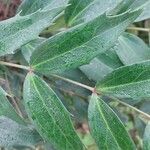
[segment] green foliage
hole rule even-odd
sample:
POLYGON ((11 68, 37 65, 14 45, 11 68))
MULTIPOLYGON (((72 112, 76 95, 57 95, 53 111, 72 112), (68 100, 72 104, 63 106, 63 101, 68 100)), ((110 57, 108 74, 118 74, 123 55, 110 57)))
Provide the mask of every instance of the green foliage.
POLYGON ((46 38, 40 38, 40 37, 22 46, 21 49, 23 55, 25 59, 28 63, 30 62, 30 58, 32 54, 35 50, 45 39, 46 38))
POLYGON ((23 45, 34 39, 38 38, 39 33, 44 29, 52 24, 55 19, 56 16, 62 11, 63 7, 59 7, 51 10, 43 11, 40 10, 32 14, 25 16, 20 16, 20 14, 18 14, 14 17, 10 19, 4 21, 0 23, 0 28, 1 32, 0 37, 1 38, 0 43, 0 56, 2 56, 8 54, 13 54, 15 50, 19 48, 23 45))
POLYGON ((124 65, 128 65, 136 63, 141 61, 148 60, 150 57, 150 52, 149 54, 150 49, 141 39, 136 36, 132 34, 126 33, 123 34, 123 35, 119 37, 118 41, 116 48, 115 48, 118 55, 120 59, 123 63, 124 65), (142 48, 142 52, 141 50, 142 48))
POLYGON ((41 138, 40 136, 36 131, 36 130, 22 125, 17 123, 14 121, 8 118, 4 117, 0 117, 0 142, 1 146, 9 147, 11 148, 13 146, 17 147, 22 146, 30 146, 35 145, 43 140, 41 138))
POLYGON ((143 145, 144 145, 143 149, 145 150, 149 150, 150 148, 150 123, 148 123, 148 125, 146 127, 144 135, 144 140, 143 145))
POLYGON ((88 114, 89 125, 91 129, 92 134, 95 139, 99 149, 103 149, 122 150, 134 150, 136 149, 126 130, 124 126, 120 120, 109 106, 100 98, 95 94, 93 94, 90 100, 88 111, 89 116, 88 114))
POLYGON ((7 96, 7 94, 0 86, 0 109, 1 107, 0 112, 0 116, 5 116, 9 118, 14 120, 19 123, 25 125, 25 123, 17 113, 13 107, 9 102, 6 96, 7 96))
MULTIPOLYGON (((127 28, 135 22, 150 18, 150 0, 74 0, 23 0, 14 17, 0 22, 0 146, 12 149, 15 148, 27 147, 34 148, 36 145, 45 146, 45 149, 58 150, 96 150, 98 149, 103 150, 107 149, 118 150, 131 150, 140 149, 149 150, 150 142, 150 136, 149 122, 143 133, 145 124, 150 117, 147 107, 149 108, 150 86, 150 47, 140 38, 128 32, 127 28), (141 135, 136 132, 132 139, 127 131, 140 128, 142 124, 141 135), (140 120, 136 120, 139 113, 144 119, 140 120), (88 102, 88 98, 92 91, 92 95, 88 102), (142 140, 142 134, 144 135, 142 140)), ((144 24, 139 22, 131 26, 144 24)), ((149 29, 143 30, 149 33, 149 29)))
POLYGON ((32 54, 30 63, 32 68, 37 71, 39 72, 46 73, 53 72, 53 73, 75 68, 80 66, 88 62, 97 55, 104 52, 112 46, 117 39, 118 37, 124 30, 127 26, 129 24, 142 12, 138 10, 138 11, 129 12, 119 15, 111 17, 104 14, 87 23, 82 24, 70 29, 65 32, 60 33, 50 38, 39 46, 36 51, 32 54), (109 34, 113 35, 112 36, 108 37, 109 34))
POLYGON ((102 1, 97 0, 93 1, 94 0, 84 0, 86 1, 80 0, 70 0, 69 3, 70 4, 72 4, 66 9, 65 14, 65 18, 66 22, 69 26, 83 22, 88 21, 97 17, 101 14, 103 14, 106 10, 107 9, 111 7, 111 8, 115 6, 119 1, 120 0, 113 0, 109 1, 101 0, 102 1))
POLYGON ((141 63, 134 64, 127 66, 121 67, 115 70, 102 79, 100 82, 98 82, 96 87, 98 92, 101 93, 108 95, 113 95, 119 97, 126 97, 135 98, 135 99, 140 97, 143 98, 148 97, 150 96, 150 92, 149 90, 150 86, 149 73, 150 65, 150 61, 148 60, 149 61, 139 62, 141 63))
POLYGON ((23 92, 26 109, 30 118, 31 118, 40 134, 47 140, 51 142, 54 146, 55 147, 60 150, 71 150, 69 149, 76 150, 82 150, 83 146, 72 125, 69 112, 68 112, 59 99, 52 89, 41 79, 37 76, 33 74, 29 73, 26 78, 25 80, 24 87, 24 94, 23 92))
POLYGON ((24 0, 18 9, 18 12, 22 12, 19 14, 25 16, 23 15, 27 15, 33 13, 41 9, 46 10, 52 9, 58 7, 67 5, 68 0, 24 0))

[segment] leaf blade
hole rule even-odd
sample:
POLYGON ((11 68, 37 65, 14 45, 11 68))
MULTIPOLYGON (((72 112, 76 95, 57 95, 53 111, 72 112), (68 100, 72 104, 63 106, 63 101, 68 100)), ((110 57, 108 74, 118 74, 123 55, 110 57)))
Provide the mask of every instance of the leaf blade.
POLYGON ((21 16, 18 14, 14 17, 1 22, 0 23, 0 33, 1 31, 0 38, 0 56, 3 56, 7 54, 13 54, 15 50, 19 48, 23 45, 37 38, 38 38, 39 33, 45 28, 51 25, 53 21, 54 21, 56 16, 60 14, 60 13, 63 9, 63 7, 58 7, 60 8, 55 8, 51 10, 46 11, 42 11, 40 10, 32 14, 24 16, 21 16))
POLYGON ((142 61, 148 60, 150 58, 150 54, 149 53, 150 49, 141 39, 134 35, 129 33, 124 33, 123 35, 119 37, 116 48, 116 51, 120 59, 124 65, 128 65, 136 63, 142 61))
POLYGON ((146 126, 144 135, 143 140, 143 150, 149 150, 150 148, 150 122, 148 122, 147 126, 146 126))
POLYGON ((13 120, 14 120, 19 123, 23 125, 27 125, 26 124, 23 120, 17 113, 16 111, 10 103, 6 97, 7 95, 7 94, 0 86, 0 116, 4 116, 8 117, 13 120))
POLYGON ((84 1, 80 0, 70 0, 68 4, 72 4, 65 10, 65 19, 68 26, 73 26, 80 23, 90 21, 90 20, 95 18, 99 15, 105 13, 103 12, 107 12, 111 14, 120 14, 131 9, 131 10, 135 10, 139 8, 140 6, 141 8, 143 7, 144 9, 142 13, 136 20, 136 22, 139 21, 149 18, 150 16, 149 10, 150 6, 150 1, 144 0, 128 0, 124 1, 118 0, 106 0, 108 1, 103 0, 99 1, 100 0, 91 1, 93 0, 88 0, 84 1))
POLYGON ((43 73, 53 73, 66 70, 69 69, 75 68, 87 63, 93 58, 97 55, 104 52, 112 46, 117 39, 118 37, 121 33, 126 28, 127 24, 130 24, 140 13, 140 11, 137 11, 133 12, 127 12, 123 14, 116 16, 108 16, 104 14, 91 21, 87 23, 81 24, 70 29, 65 32, 62 32, 49 39, 42 44, 33 54, 31 57, 31 59, 30 63, 32 68, 36 71, 43 73), (108 37, 111 33, 113 35, 112 36, 108 38, 108 37), (104 24, 108 24, 105 27, 104 24))
POLYGON ((30 58, 33 52, 36 48, 36 47, 42 43, 45 39, 46 38, 42 38, 41 37, 37 38, 37 39, 30 42, 25 45, 24 44, 21 48, 21 51, 25 59, 28 63, 30 62, 30 58))
POLYGON ((67 5, 67 1, 69 0, 43 0, 45 1, 37 0, 24 0, 19 7, 17 11, 22 13, 19 14, 23 15, 27 15, 35 12, 39 10, 40 9, 48 10, 49 9, 55 8, 61 6, 67 5))
POLYGON ((145 98, 150 96, 149 88, 150 86, 150 82, 149 77, 150 79, 149 73, 150 65, 150 61, 148 60, 149 61, 145 61, 133 64, 119 68, 115 70, 111 73, 107 75, 104 79, 99 82, 98 82, 96 87, 98 92, 102 92, 103 94, 115 96, 125 98, 134 98, 136 101, 136 98, 145 98))
POLYGON ((120 120, 109 106, 101 99, 97 96, 98 95, 93 94, 90 101, 88 112, 89 124, 92 134, 93 138, 94 137, 99 149, 110 149, 123 150, 130 149, 128 150, 133 150, 135 149, 135 145, 133 143, 126 130, 124 126, 120 120), (117 130, 116 128, 117 126, 117 130))
POLYGON ((83 1, 81 0, 70 0, 69 3, 70 4, 72 4, 66 8, 65 13, 65 17, 66 23, 70 26, 72 26, 78 24, 82 22, 86 22, 91 20, 104 13, 109 7, 109 9, 114 7, 119 1, 119 0, 103 1, 105 0, 98 1, 100 0, 94 0, 96 1, 90 0, 83 1))
POLYGON ((66 109, 60 101, 56 95, 48 85, 38 77, 35 75, 31 73, 27 75, 24 85, 24 100, 26 105, 26 109, 31 119, 34 123, 37 129, 42 136, 46 139, 53 144, 53 146, 61 150, 69 150, 69 149, 73 150, 77 149, 82 150, 83 146, 73 127, 68 111, 66 109))
POLYGON ((42 141, 41 137, 39 135, 36 131, 36 130, 22 125, 17 123, 14 121, 10 119, 3 116, 1 116, 0 119, 0 146, 8 147, 9 148, 15 146, 30 146, 30 147, 37 144, 42 141))

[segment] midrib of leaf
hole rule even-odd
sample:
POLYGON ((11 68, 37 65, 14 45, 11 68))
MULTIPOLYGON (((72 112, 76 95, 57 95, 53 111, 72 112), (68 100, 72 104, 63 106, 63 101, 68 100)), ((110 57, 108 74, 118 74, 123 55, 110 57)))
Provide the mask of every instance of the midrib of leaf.
MULTIPOLYGON (((127 83, 121 83, 116 86, 130 84, 132 84, 129 82, 136 83, 141 82, 139 81, 135 81, 145 72, 150 71, 150 69, 146 69, 148 70, 142 70, 140 74, 134 79, 131 81, 125 82, 127 83), (134 81, 135 82, 133 82, 133 81, 134 81)), ((110 81, 113 81, 113 78, 111 78, 111 79, 106 81, 104 84, 102 82, 102 87, 107 86, 107 83, 108 85, 110 81)), ((127 74, 131 71, 133 70, 129 70, 129 72, 126 71, 125 73, 120 76, 114 79, 119 79, 127 74)), ((125 67, 123 66, 121 67, 120 68, 120 69, 125 67)), ((144 81, 149 79, 143 79, 145 80, 141 80, 144 81)), ((112 86, 109 85, 108 87, 112 87, 112 86)), ((114 87, 115 87, 114 85, 113 88, 114 87)), ((115 71, 115 70, 114 69, 114 71, 115 71)))
MULTIPOLYGON (((45 107, 47 112, 51 117, 52 118, 54 123, 56 126, 56 128, 57 126, 59 130, 63 135, 66 140, 70 145, 73 149, 74 149, 72 145, 68 140, 65 135, 65 134, 61 129, 59 126, 60 125, 57 125, 55 120, 51 114, 49 113, 48 109, 49 109, 45 103, 41 95, 36 86, 35 82, 33 78, 31 78, 31 80, 35 89, 37 92, 42 102, 45 107)), ((43 126, 39 123, 41 127, 43 126)), ((45 129, 44 129, 43 127, 44 131, 47 131, 45 129)), ((48 133, 49 132, 47 132, 47 133, 48 133)))
MULTIPOLYGON (((96 0, 94 0, 94 1, 90 3, 83 9, 74 17, 72 19, 69 23, 71 25, 77 17, 81 14, 83 13, 81 12, 84 12, 88 7, 94 3, 95 3, 96 0)), ((75 11, 76 10, 74 10, 70 18, 71 18, 73 14, 75 11)), ((79 4, 75 7, 77 8, 79 4)), ((80 2, 81 2, 81 1, 80 0, 80 2)))
MULTIPOLYGON (((108 85, 110 81, 113 81, 113 78, 112 78, 108 80, 101 85, 103 86, 107 86, 107 83, 108 85)), ((118 79, 126 75, 127 74, 129 73, 127 72, 126 72, 120 76, 114 79, 118 79)), ((125 67, 123 66, 121 67, 119 68, 121 68, 125 67)))
POLYGON ((148 82, 150 81, 150 79, 146 80, 145 78, 145 80, 138 82, 134 82, 130 83, 122 84, 116 86, 112 86, 106 87, 103 88, 103 86, 99 88, 103 91, 108 90, 114 89, 112 88, 122 87, 126 86, 131 85, 131 86, 135 84, 144 83, 145 81, 148 82))
MULTIPOLYGON (((54 60, 57 58, 58 58, 68 53, 69 51, 66 51, 66 52, 58 55, 54 57, 42 62, 38 64, 33 66, 34 67, 36 67, 47 62, 54 60)), ((82 47, 85 44, 89 42, 91 41, 89 41, 87 42, 82 44, 81 46, 71 49, 70 51, 73 51, 77 49, 82 47)), ((87 48, 95 49, 89 46, 84 46, 85 47, 89 47, 87 48)), ((60 66, 65 66, 67 64, 64 64, 60 66)), ((96 38, 95 36, 94 38, 96 38)), ((95 53, 95 55, 96 55, 96 54, 95 53)))
POLYGON ((25 45, 29 48, 28 51, 33 52, 31 51, 35 49, 34 46, 33 46, 30 44, 25 45), (31 48, 32 50, 30 50, 31 48))
MULTIPOLYGON (((102 118, 104 121, 107 127, 115 141, 119 149, 120 150, 121 150, 121 148, 118 143, 118 141, 117 141, 115 136, 113 136, 113 134, 108 124, 107 120, 106 120, 104 115, 102 111, 101 112, 101 108, 98 102, 98 100, 96 100, 96 103, 101 116, 102 116, 102 118)), ((108 135, 108 134, 107 133, 107 135, 108 135)), ((107 139, 106 138, 106 140, 107 140, 107 139)))
POLYGON ((28 14, 31 9, 32 7, 33 9, 33 6, 38 2, 34 1, 35 2, 31 5, 30 6, 26 12, 28 14))
POLYGON ((73 12, 72 11, 72 15, 70 17, 71 19, 73 15, 77 8, 80 4, 82 0, 80 0, 78 4, 76 6, 73 12))

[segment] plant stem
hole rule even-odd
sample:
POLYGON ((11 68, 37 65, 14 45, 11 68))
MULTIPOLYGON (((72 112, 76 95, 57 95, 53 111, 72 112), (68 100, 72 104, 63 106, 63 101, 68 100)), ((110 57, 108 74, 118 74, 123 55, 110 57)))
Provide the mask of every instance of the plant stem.
POLYGON ((85 97, 70 90, 69 92, 69 90, 65 90, 61 88, 55 87, 57 86, 51 85, 54 87, 60 91, 61 91, 71 96, 76 96, 82 99, 86 102, 87 102, 88 98, 89 97, 85 97))
POLYGON ((150 30, 148 33, 149 45, 150 47, 150 30))
POLYGON ((140 114, 144 117, 148 119, 149 121, 150 119, 150 115, 138 109, 137 108, 130 105, 116 98, 112 97, 109 97, 112 99, 123 105, 128 107, 140 114))
POLYGON ((58 78, 70 83, 74 84, 81 87, 86 89, 92 92, 96 89, 93 87, 91 87, 87 85, 74 81, 60 76, 56 75, 50 75, 56 78, 58 78))
POLYGON ((30 67, 16 64, 2 61, 0 61, 0 65, 10 66, 11 67, 18 68, 30 71, 32 69, 30 67))
POLYGON ((5 77, 7 84, 8 89, 9 91, 9 95, 7 95, 11 98, 13 105, 14 103, 14 108, 15 106, 16 110, 22 119, 23 117, 23 115, 18 105, 18 104, 14 98, 14 97, 11 91, 10 86, 7 75, 5 72, 5 77))
POLYGON ((150 32, 150 29, 149 28, 145 28, 135 27, 129 27, 126 29, 131 30, 133 30, 146 32, 150 32))
MULTIPOLYGON (((92 92, 93 93, 95 93, 95 91, 98 95, 99 93, 96 92, 94 87, 91 87, 87 85, 71 80, 57 75, 52 74, 54 75, 50 75, 56 78, 60 79, 73 84, 79 86, 88 90, 92 92)), ((128 107, 132 109, 140 114, 146 118, 150 120, 150 115, 149 115, 146 113, 126 103, 119 100, 119 99, 113 97, 109 97, 112 99, 123 105, 128 107)), ((32 70, 30 67, 16 64, 7 62, 0 61, 0 65, 3 65, 13 67, 22 69, 30 71, 32 70)))

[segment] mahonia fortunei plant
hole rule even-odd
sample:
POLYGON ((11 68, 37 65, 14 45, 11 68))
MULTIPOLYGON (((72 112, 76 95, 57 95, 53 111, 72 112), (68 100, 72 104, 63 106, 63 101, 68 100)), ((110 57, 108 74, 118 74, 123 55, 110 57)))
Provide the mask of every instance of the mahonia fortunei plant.
POLYGON ((132 150, 139 149, 134 140, 130 135, 127 123, 122 116, 125 110, 120 113, 116 110, 124 106, 133 111, 136 116, 141 116, 142 119, 136 118, 146 126, 142 141, 142 149, 146 150, 150 150, 150 115, 140 109, 139 103, 146 101, 149 108, 150 104, 148 100, 150 96, 150 48, 138 37, 128 32, 132 29, 131 24, 150 18, 150 0, 144 0, 68 0, 23 0, 14 17, 0 22, 0 120, 0 146, 8 148, 24 146, 32 148, 37 145, 45 145, 46 149, 63 150, 90 150, 91 146, 76 129, 74 125, 77 122, 88 122, 89 132, 89 136, 95 145, 93 150, 132 150))

